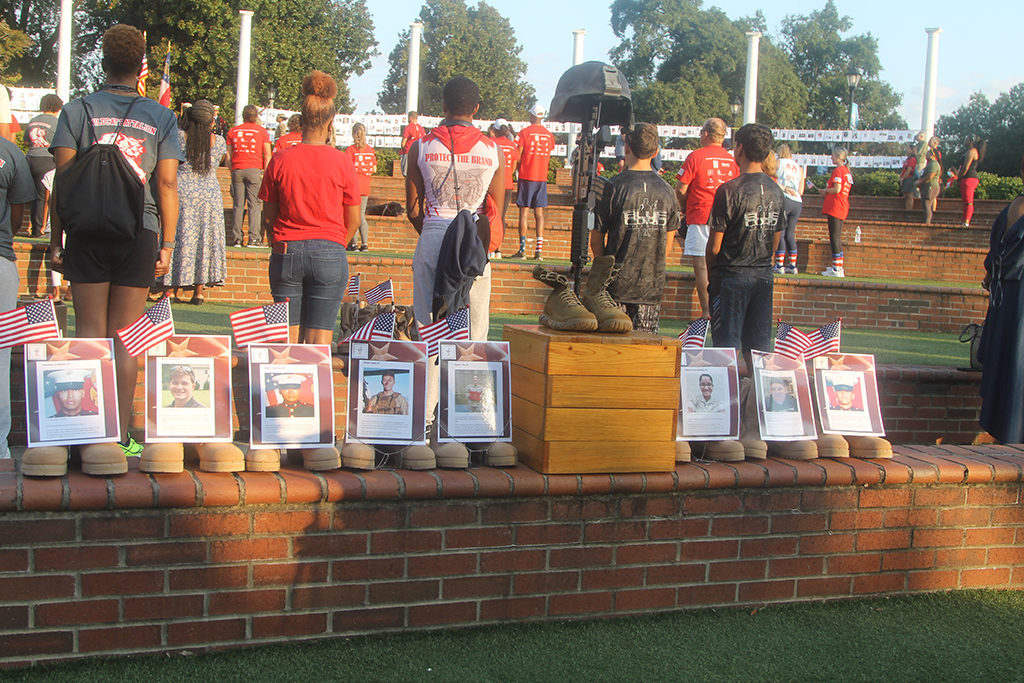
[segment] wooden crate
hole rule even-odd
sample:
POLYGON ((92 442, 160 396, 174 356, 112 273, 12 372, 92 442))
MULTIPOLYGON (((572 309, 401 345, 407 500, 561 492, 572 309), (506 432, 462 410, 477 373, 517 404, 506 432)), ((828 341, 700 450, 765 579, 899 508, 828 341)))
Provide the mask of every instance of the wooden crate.
POLYGON ((543 473, 609 473, 673 471, 675 465, 675 439, 679 402, 680 341, 647 333, 613 334, 560 332, 536 325, 505 325, 503 339, 510 342, 512 395, 513 439, 521 461, 543 473))

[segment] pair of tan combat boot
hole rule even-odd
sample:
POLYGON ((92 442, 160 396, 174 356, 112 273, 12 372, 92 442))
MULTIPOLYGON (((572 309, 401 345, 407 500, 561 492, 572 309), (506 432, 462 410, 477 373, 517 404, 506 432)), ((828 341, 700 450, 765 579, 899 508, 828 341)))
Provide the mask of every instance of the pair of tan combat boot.
POLYGON ((748 459, 765 459, 770 451, 774 457, 795 460, 806 460, 818 458, 893 458, 891 443, 881 437, 823 434, 816 413, 815 421, 819 437, 815 440, 781 441, 765 441, 761 439, 752 380, 744 378, 741 384, 741 430, 739 440, 695 442, 691 445, 685 442, 677 442, 677 462, 689 461, 692 454, 706 459, 727 462, 748 459))
POLYGON ((542 325, 555 330, 589 332, 627 333, 633 329, 632 321, 608 294, 607 287, 617 276, 621 266, 616 265, 614 255, 606 255, 594 259, 581 300, 572 289, 572 282, 565 276, 542 266, 536 266, 532 274, 534 278, 553 287, 539 320, 542 325))
MULTIPOLYGON (((400 468, 414 470, 426 470, 438 468, 465 469, 469 467, 471 462, 471 451, 467 446, 456 442, 449 443, 436 443, 432 446, 424 445, 415 445, 404 447, 377 446, 384 453, 400 453, 400 468)), ((472 452, 479 452, 481 464, 490 467, 514 467, 517 462, 517 451, 510 443, 496 442, 488 445, 479 443, 480 448, 474 448, 472 452)), ((374 446, 360 443, 348 443, 343 448, 341 454, 343 464, 346 468, 367 470, 376 468, 376 452, 374 446)))

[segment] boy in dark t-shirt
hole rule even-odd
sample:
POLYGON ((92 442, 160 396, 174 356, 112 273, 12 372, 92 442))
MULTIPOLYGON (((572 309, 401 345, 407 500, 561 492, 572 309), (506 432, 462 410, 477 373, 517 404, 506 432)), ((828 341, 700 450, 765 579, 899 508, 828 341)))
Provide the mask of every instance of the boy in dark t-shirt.
POLYGON ((769 352, 771 343, 773 281, 772 258, 785 225, 783 206, 784 194, 776 182, 762 171, 762 164, 772 149, 773 137, 770 129, 760 124, 746 124, 737 132, 734 139, 734 155, 742 175, 718 187, 715 195, 709 223, 710 233, 706 254, 708 268, 712 335, 716 347, 742 348, 747 364, 751 368, 751 348, 769 352))
POLYGON ((601 198, 596 208, 595 227, 591 234, 591 248, 596 258, 606 254, 614 255, 616 264, 620 269, 617 276, 608 286, 608 293, 616 303, 622 305, 632 321, 634 330, 658 333, 661 302, 665 286, 665 263, 668 237, 681 225, 673 189, 652 169, 651 161, 660 148, 656 126, 639 122, 625 137, 625 156, 627 169, 605 185, 601 198))

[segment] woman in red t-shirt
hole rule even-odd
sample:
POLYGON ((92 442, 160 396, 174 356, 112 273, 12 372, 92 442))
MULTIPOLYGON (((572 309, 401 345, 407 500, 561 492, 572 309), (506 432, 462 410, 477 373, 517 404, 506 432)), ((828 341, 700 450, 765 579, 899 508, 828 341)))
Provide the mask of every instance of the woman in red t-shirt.
POLYGON ((845 277, 842 243, 842 229, 849 210, 849 195, 854 181, 847 165, 847 149, 838 146, 832 152, 832 161, 836 166, 823 192, 818 192, 825 194, 822 212, 827 218, 832 254, 833 264, 821 274, 830 277, 845 277))
POLYGON ((360 209, 359 181, 350 156, 327 144, 335 111, 334 98, 338 88, 333 78, 322 72, 316 71, 302 79, 302 143, 274 153, 265 173, 259 196, 264 202, 263 220, 272 241, 269 274, 271 290, 275 301, 289 300, 289 338, 292 343, 330 344, 348 279, 348 267, 345 249, 349 228, 358 224, 360 209))
MULTIPOLYGON (((345 151, 351 157, 357 173, 359 177, 361 201, 359 232, 360 242, 359 251, 368 251, 368 226, 365 215, 368 201, 370 186, 370 178, 377 170, 377 161, 374 149, 366 144, 366 127, 361 123, 355 123, 352 128, 353 145, 349 146, 345 151)), ((353 232, 347 250, 356 250, 355 236, 353 232)))

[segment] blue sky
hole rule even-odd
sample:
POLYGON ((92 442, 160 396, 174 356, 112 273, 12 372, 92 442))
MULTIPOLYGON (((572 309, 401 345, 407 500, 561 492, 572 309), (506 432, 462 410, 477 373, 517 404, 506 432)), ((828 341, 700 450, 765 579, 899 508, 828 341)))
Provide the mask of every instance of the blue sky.
MULTIPOLYGON (((883 78, 904 96, 901 112, 911 128, 920 127, 927 41, 926 27, 941 27, 936 115, 949 114, 967 101, 972 92, 980 90, 992 99, 1024 79, 1024 70, 1014 48, 1018 39, 1012 18, 1020 13, 1011 2, 985 3, 985 12, 969 17, 964 15, 964 5, 950 0, 933 0, 923 5, 889 0, 836 0, 840 13, 853 18, 853 34, 871 33, 878 39, 883 78)), ((588 3, 572 0, 556 3, 533 0, 491 0, 490 4, 511 22, 529 68, 525 79, 535 87, 539 100, 549 102, 560 74, 571 65, 574 29, 585 29, 584 60, 608 61, 607 53, 618 42, 610 28, 610 4, 588 3)), ((388 72, 387 56, 396 44, 400 33, 418 16, 423 0, 366 0, 374 22, 380 56, 374 59, 373 68, 349 82, 357 113, 366 113, 376 108, 377 95, 388 72)), ((770 4, 759 0, 731 0, 727 2, 705 2, 704 7, 718 5, 732 18, 751 15, 760 8, 765 15, 770 33, 777 34, 781 22, 787 14, 807 14, 824 6, 825 0, 792 0, 770 4)))

